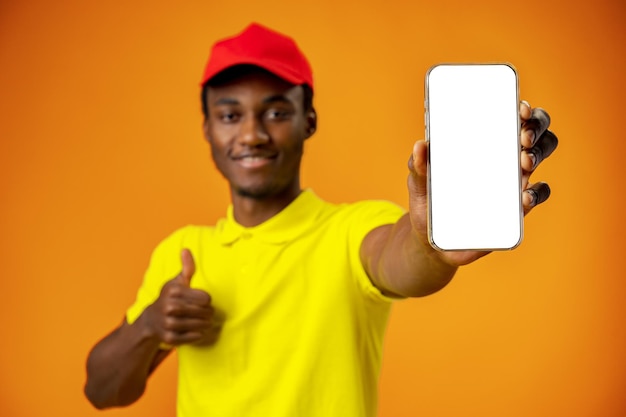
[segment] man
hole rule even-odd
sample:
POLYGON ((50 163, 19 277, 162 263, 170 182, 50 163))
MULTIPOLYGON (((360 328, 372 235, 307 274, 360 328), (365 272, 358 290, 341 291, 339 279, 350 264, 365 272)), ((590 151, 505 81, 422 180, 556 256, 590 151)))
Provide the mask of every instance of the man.
MULTIPOLYGON (((150 375, 175 347, 179 357, 178 415, 182 417, 217 416, 375 416, 383 336, 391 304, 395 298, 422 296, 438 291, 450 281, 458 267, 484 256, 486 252, 438 252, 428 242, 426 224, 426 143, 416 142, 409 163, 409 213, 388 202, 372 201, 340 205, 328 204, 300 186, 300 165, 304 143, 316 130, 316 112, 312 104, 313 80, 309 64, 292 39, 254 23, 240 34, 215 44, 203 77, 204 132, 217 167, 229 183, 232 202, 225 217, 213 227, 188 226, 173 233, 155 249, 135 303, 129 309, 123 322, 93 348, 88 358, 85 394, 99 408, 129 405, 141 396, 150 375)), ((534 168, 556 148, 556 137, 548 131, 549 116, 543 111, 522 103, 522 166, 524 173, 524 208, 526 213, 549 196, 547 184, 530 185, 527 180, 534 168)))

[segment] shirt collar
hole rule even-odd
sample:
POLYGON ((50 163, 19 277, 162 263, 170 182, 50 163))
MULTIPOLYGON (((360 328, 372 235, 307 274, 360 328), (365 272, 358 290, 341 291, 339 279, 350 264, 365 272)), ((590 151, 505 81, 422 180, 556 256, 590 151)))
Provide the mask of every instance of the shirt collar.
POLYGON ((312 227, 324 203, 312 190, 306 188, 299 196, 280 212, 266 221, 256 226, 250 227, 245 227, 236 222, 234 218, 232 204, 228 207, 226 217, 219 220, 216 225, 217 236, 220 242, 225 245, 231 244, 242 238, 254 237, 270 243, 280 244, 293 239, 312 227))

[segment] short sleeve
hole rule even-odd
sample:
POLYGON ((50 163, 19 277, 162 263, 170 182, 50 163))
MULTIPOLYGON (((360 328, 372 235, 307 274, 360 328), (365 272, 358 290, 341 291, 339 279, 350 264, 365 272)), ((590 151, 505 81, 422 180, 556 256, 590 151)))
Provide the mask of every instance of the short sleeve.
POLYGON ((182 265, 180 258, 180 253, 183 247, 183 242, 186 228, 182 228, 173 233, 162 241, 155 249, 152 254, 141 285, 137 293, 136 299, 126 312, 126 320, 130 325, 142 314, 145 309, 157 299, 164 284, 175 277, 180 272, 182 265))
POLYGON ((351 267, 356 277, 357 283, 367 296, 376 300, 384 302, 390 302, 397 299, 385 295, 376 287, 375 287, 367 274, 360 257, 361 246, 366 236, 374 229, 381 226, 396 223, 406 211, 396 204, 386 201, 374 200, 376 201, 364 201, 354 204, 351 208, 348 216, 349 230, 349 248, 351 267))

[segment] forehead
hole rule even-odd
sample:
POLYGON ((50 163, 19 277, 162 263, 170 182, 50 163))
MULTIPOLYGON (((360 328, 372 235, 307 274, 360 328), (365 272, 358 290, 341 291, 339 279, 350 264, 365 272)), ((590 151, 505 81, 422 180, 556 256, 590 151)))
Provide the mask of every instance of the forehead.
POLYGON ((242 100, 249 99, 264 99, 268 97, 282 97, 297 104, 302 101, 303 94, 302 87, 290 83, 266 71, 256 67, 249 67, 244 70, 234 71, 232 73, 220 74, 215 81, 211 81, 207 87, 207 99, 209 105, 223 98, 230 98, 242 100))

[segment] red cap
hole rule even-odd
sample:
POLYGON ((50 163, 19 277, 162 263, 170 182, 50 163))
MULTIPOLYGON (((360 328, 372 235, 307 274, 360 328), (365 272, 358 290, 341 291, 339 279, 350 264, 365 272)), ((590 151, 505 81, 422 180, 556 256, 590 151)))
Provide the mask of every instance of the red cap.
POLYGON ((307 84, 313 90, 313 80, 311 67, 303 53, 299 49, 294 40, 282 34, 256 23, 252 23, 242 32, 236 36, 224 39, 214 44, 202 78, 201 86, 222 71, 235 65, 246 64, 258 66, 295 85, 307 84))

